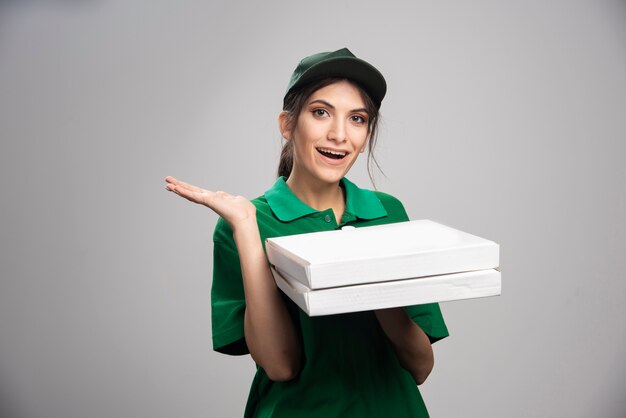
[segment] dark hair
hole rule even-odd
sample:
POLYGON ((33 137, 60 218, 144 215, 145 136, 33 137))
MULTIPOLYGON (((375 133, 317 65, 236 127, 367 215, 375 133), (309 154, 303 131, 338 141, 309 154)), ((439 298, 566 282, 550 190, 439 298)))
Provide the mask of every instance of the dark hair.
MULTIPOLYGON (((288 114, 288 122, 293 130, 296 126, 298 117, 310 96, 316 91, 322 88, 342 80, 346 80, 357 88, 364 102, 366 111, 368 115, 368 131, 369 135, 368 148, 367 170, 371 181, 374 184, 371 168, 373 163, 382 173, 382 171, 373 153, 377 139, 377 130, 379 118, 379 108, 372 99, 362 87, 353 81, 342 78, 331 78, 322 79, 311 83, 289 93, 284 100, 283 110, 288 114)), ((293 166, 293 141, 286 141, 281 151, 278 169, 278 176, 289 177, 293 166)))

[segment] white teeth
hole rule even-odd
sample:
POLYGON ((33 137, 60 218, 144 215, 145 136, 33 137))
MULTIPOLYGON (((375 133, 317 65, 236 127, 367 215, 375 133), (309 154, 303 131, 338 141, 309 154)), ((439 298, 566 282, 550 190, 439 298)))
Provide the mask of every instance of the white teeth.
POLYGON ((342 157, 346 155, 346 152, 343 152, 335 151, 323 148, 316 148, 319 150, 323 152, 328 153, 335 155, 341 156, 342 157))

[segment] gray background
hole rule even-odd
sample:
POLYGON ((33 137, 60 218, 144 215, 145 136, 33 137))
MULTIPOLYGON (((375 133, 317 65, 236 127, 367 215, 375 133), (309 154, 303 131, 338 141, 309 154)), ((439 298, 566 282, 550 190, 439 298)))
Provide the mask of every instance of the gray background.
MULTIPOLYGON (((412 219, 430 218, 500 242, 504 292, 501 297, 441 304, 452 337, 435 344, 436 367, 421 390, 434 417, 626 417, 626 279, 626 185, 626 4, 622 1, 573 1, 331 2, 83 1, 0 2, 0 237, 0 416, 32 418, 117 417, 240 417, 254 370, 250 357, 233 358, 210 351, 211 235, 217 216, 164 190, 163 178, 169 174, 205 187, 255 197, 272 185, 280 147, 276 119, 288 78, 301 56, 347 46, 384 72, 390 88, 382 109, 384 120, 378 156, 387 177, 378 176, 377 187, 402 199, 412 219)), ((348 176, 363 186, 371 187, 362 160, 348 176)))

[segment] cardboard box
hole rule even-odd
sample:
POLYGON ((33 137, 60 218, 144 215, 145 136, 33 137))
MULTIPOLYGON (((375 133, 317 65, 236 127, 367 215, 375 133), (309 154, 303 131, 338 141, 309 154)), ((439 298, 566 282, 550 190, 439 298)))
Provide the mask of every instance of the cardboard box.
POLYGON ((272 268, 272 272, 279 288, 304 311, 310 316, 327 315, 430 303, 499 295, 501 291, 501 273, 497 270, 491 269, 400 280, 313 290, 291 277, 272 268))
POLYGON ((492 241, 428 220, 411 221, 377 226, 311 233, 266 239, 266 251, 269 262, 285 275, 312 290, 387 281, 497 268, 499 264, 499 245, 492 241))

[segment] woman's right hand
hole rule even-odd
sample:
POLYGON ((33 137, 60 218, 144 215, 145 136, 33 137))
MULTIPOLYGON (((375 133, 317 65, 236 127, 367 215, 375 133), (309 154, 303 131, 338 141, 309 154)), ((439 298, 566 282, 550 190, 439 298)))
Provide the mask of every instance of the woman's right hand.
POLYGON ((192 202, 203 205, 211 209, 228 222, 233 229, 240 225, 250 221, 256 221, 256 207, 247 199, 241 196, 234 196, 222 191, 213 192, 184 182, 169 176, 165 178, 166 184, 166 189, 173 192, 186 199, 192 202))
POLYGON ((245 298, 244 329, 245 343, 254 361, 261 366, 272 380, 281 381, 289 380, 296 376, 301 367, 301 346, 294 326, 281 294, 274 281, 262 244, 256 218, 256 207, 248 200, 241 196, 233 196, 224 192, 214 192, 197 187, 169 176, 165 178, 167 189, 192 202, 209 207, 229 223, 233 231, 233 236, 239 255, 245 298))

